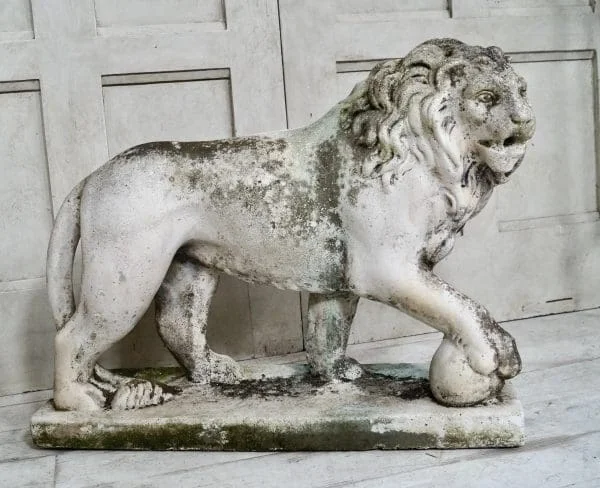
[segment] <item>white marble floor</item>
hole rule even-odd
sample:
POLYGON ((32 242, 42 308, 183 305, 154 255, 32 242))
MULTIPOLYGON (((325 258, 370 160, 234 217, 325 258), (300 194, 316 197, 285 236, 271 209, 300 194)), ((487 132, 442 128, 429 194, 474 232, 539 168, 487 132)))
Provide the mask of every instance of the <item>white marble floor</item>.
MULTIPOLYGON (((524 362, 524 372, 513 381, 525 409, 527 438, 525 447, 514 449, 343 452, 235 453, 95 451, 63 451, 41 450, 33 447, 28 429, 29 417, 52 393, 45 391, 0 397, 0 487, 38 486, 43 487, 286 487, 436 487, 600 487, 600 309, 516 321, 504 325, 517 339, 524 362)), ((352 346, 351 354, 362 362, 426 362, 440 342, 440 334, 431 333, 406 338, 352 346)))

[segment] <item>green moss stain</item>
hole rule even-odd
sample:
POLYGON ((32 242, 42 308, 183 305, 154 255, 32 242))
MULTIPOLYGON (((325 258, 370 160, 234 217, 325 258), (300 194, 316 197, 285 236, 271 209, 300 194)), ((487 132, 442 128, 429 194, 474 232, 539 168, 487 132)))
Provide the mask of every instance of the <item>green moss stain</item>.
POLYGON ((287 146, 286 140, 280 139, 268 139, 256 136, 227 139, 187 142, 172 142, 166 141, 152 142, 133 148, 128 151, 152 152, 156 152, 170 155, 175 154, 191 159, 202 161, 216 161, 222 158, 224 154, 246 151, 266 151, 270 150, 283 151, 287 146))
POLYGON ((516 447, 523 444, 523 435, 515 430, 499 429, 487 429, 467 431, 459 427, 451 426, 445 429, 443 441, 444 447, 453 448, 493 447, 499 446, 510 447, 516 447))
POLYGON ((34 432, 34 441, 39 447, 83 449, 139 449, 162 450, 211 450, 256 451, 285 450, 291 451, 316 450, 358 450, 381 449, 406 449, 431 447, 436 445, 436 436, 430 434, 405 432, 391 432, 379 433, 371 431, 371 423, 367 420, 341 420, 334 419, 293 427, 255 423, 214 426, 192 425, 175 423, 166 425, 151 425, 131 427, 114 427, 110 430, 98 430, 103 427, 95 426, 88 430, 85 426, 72 425, 40 426, 34 432))
POLYGON ((421 448, 434 445, 436 439, 433 435, 421 433, 397 432, 376 433, 371 431, 371 423, 367 420, 334 420, 314 423, 309 423, 295 429, 281 429, 256 425, 234 425, 225 428, 227 443, 227 448, 244 451, 281 450, 299 451, 344 450, 399 449, 421 448))
POLYGON ((55 425, 37 426, 32 433, 36 445, 47 448, 104 449, 195 450, 268 451, 277 450, 296 451, 397 449, 498 447, 516 447, 523 444, 523 436, 516 431, 498 430, 465 431, 457 427, 447 428, 442 438, 434 434, 391 430, 386 432, 372 431, 372 422, 366 419, 339 419, 333 418, 299 425, 271 424, 267 421, 257 421, 244 424, 212 425, 173 423, 164 425, 116 426, 109 428, 98 425, 55 425))
POLYGON ((214 436, 206 435, 206 429, 201 425, 171 424, 169 425, 137 426, 131 427, 114 427, 104 429, 100 426, 93 426, 89 430, 88 426, 78 425, 39 426, 33 434, 34 443, 41 447, 47 447, 81 449, 135 449, 170 450, 203 445, 208 450, 220 447, 213 442, 214 436))
POLYGON ((338 228, 342 226, 342 223, 339 212, 341 165, 342 157, 338 147, 338 143, 336 139, 331 139, 322 143, 318 148, 315 155, 315 167, 316 171, 315 188, 315 192, 316 204, 320 211, 323 217, 328 219, 332 224, 338 228))
POLYGON ((361 377, 353 382, 366 393, 370 395, 381 396, 391 396, 400 398, 407 401, 428 398, 433 399, 430 388, 429 381, 424 378, 417 378, 409 377, 398 380, 385 375, 366 371, 361 377))
POLYGON ((166 383, 185 376, 185 371, 180 367, 157 367, 155 368, 133 369, 124 368, 113 370, 114 373, 124 376, 153 382, 166 383))

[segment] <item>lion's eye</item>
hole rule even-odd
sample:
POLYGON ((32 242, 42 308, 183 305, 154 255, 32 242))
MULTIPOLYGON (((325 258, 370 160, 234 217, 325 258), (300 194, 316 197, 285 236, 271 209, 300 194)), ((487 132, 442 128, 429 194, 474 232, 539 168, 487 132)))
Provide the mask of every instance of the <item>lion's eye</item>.
POLYGON ((419 63, 420 64, 411 65, 407 71, 406 75, 410 80, 411 82, 429 85, 429 77, 431 70, 429 66, 419 63))
POLYGON ((480 92, 477 96, 477 100, 482 103, 487 104, 493 104, 495 100, 495 97, 493 93, 488 91, 483 91, 485 92, 480 92))
POLYGON ((413 74, 411 77, 411 79, 419 83, 425 84, 429 84, 429 81, 427 76, 423 74, 413 74))
POLYGON ((523 98, 527 93, 527 87, 520 87, 519 92, 519 93, 523 98))

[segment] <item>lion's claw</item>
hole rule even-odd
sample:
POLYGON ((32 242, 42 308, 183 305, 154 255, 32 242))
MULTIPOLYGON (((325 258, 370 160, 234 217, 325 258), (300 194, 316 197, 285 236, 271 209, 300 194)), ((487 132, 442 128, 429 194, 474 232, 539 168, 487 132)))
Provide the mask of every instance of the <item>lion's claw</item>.
POLYGON ((145 407, 159 405, 174 398, 181 390, 159 383, 154 383, 147 380, 131 379, 120 386, 112 398, 110 406, 112 410, 123 410, 143 408, 145 407))

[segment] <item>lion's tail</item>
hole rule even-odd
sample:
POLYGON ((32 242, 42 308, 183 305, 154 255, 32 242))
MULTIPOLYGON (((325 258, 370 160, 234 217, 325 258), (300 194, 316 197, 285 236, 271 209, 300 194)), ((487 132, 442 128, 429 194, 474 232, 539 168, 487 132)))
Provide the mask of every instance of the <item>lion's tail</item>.
POLYGON ((84 179, 72 190, 63 203, 55 220, 47 252, 47 286, 51 308, 57 329, 61 329, 75 312, 75 303, 72 280, 73 268, 73 262, 80 235, 80 208, 81 194, 85 183, 84 179))

